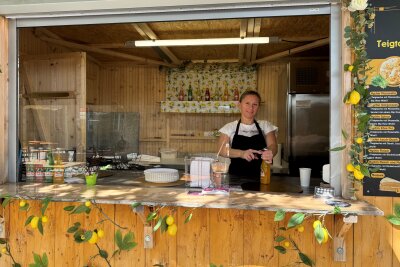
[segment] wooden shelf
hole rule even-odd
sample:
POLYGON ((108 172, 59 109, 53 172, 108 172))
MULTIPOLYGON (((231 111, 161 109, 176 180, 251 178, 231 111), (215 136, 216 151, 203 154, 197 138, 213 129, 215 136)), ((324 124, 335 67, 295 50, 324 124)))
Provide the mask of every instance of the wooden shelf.
POLYGON ((230 114, 241 113, 237 106, 237 101, 161 101, 161 112, 168 113, 190 113, 207 114, 205 113, 214 114, 230 114))
POLYGON ((212 141, 217 139, 218 138, 211 136, 213 137, 197 136, 171 136, 170 139, 173 140, 212 140, 212 141))
POLYGON ((166 139, 156 138, 142 138, 138 140, 141 142, 164 142, 168 141, 166 139))

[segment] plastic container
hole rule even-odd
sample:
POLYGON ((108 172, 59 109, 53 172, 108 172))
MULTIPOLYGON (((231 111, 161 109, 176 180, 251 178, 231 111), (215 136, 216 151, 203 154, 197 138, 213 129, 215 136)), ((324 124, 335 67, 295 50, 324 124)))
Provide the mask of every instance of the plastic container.
POLYGON ((177 156, 177 150, 172 148, 162 148, 161 150, 160 148, 161 159, 175 159, 177 156))
POLYGON ((97 173, 92 173, 94 174, 88 175, 85 176, 86 184, 86 185, 91 186, 96 185, 97 179, 97 173))

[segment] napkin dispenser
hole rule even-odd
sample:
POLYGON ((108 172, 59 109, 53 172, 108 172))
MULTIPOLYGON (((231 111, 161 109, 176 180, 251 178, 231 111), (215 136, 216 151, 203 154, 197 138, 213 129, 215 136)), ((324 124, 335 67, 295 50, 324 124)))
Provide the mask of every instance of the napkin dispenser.
POLYGON ((190 160, 190 187, 197 187, 206 188, 210 186, 211 180, 211 164, 213 160, 212 158, 202 157, 195 157, 190 160))

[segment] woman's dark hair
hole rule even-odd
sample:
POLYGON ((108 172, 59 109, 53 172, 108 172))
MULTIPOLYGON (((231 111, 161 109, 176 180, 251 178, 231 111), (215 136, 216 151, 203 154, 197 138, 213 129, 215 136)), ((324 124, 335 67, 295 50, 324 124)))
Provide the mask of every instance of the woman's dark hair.
POLYGON ((259 102, 261 102, 261 98, 260 94, 256 91, 252 90, 247 90, 249 91, 245 91, 240 97, 239 102, 243 102, 242 101, 246 96, 251 95, 256 96, 259 100, 259 102))

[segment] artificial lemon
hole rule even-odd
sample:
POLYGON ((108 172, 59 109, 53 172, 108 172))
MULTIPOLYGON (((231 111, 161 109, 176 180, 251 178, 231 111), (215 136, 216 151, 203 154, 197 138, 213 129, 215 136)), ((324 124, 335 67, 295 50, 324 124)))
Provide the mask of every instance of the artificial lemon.
POLYGON ((302 225, 300 225, 297 229, 298 232, 304 232, 304 226, 302 225))
POLYGON ((329 236, 328 232, 326 228, 322 228, 323 233, 324 235, 324 239, 323 237, 322 243, 326 243, 328 241, 329 237, 329 236))
POLYGON ((166 224, 170 226, 170 225, 174 224, 174 218, 170 215, 169 215, 166 220, 166 224))
POLYGON ((315 220, 313 223, 313 227, 315 230, 318 226, 322 226, 322 224, 320 220, 315 220))
POLYGON ((30 223, 30 226, 34 229, 38 227, 39 217, 35 216, 36 217, 33 217, 30 223))
POLYGON ((177 228, 176 224, 172 223, 174 224, 169 225, 167 231, 170 236, 175 236, 177 232, 177 228))
POLYGON ((290 246, 290 242, 289 241, 285 241, 283 245, 288 248, 290 246))
POLYGON ((90 201, 86 201, 85 204, 86 207, 90 207, 91 206, 91 202, 90 201))
POLYGON ((88 243, 93 244, 97 243, 98 239, 98 236, 96 232, 93 232, 91 237, 88 241, 88 243))
POLYGON ((354 171, 354 175, 355 179, 360 180, 362 180, 364 178, 364 174, 362 174, 362 172, 356 169, 354 171))
POLYGON ((350 172, 354 172, 354 168, 355 169, 353 165, 350 163, 349 162, 346 166, 347 171, 350 172))
POLYGON ((5 254, 7 251, 6 247, 2 247, 1 252, 3 254, 5 254))
POLYGON ((42 222, 45 223, 49 222, 48 221, 48 217, 47 216, 43 216, 42 218, 42 222))
POLYGON ((97 236, 100 238, 104 237, 104 231, 101 229, 97 231, 97 236))
POLYGON ((362 144, 363 142, 363 138, 359 137, 356 139, 356 143, 358 144, 362 144))
POLYGON ((27 203, 25 200, 21 200, 19 203, 20 208, 21 207, 25 207, 27 203))
POLYGON ((350 104, 356 105, 357 104, 358 104, 361 98, 360 94, 358 94, 360 93, 354 90, 352 90, 350 94, 349 99, 350 104))
POLYGON ((351 72, 354 68, 353 64, 352 66, 351 64, 348 68, 348 72, 349 70, 351 72))

